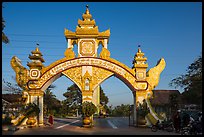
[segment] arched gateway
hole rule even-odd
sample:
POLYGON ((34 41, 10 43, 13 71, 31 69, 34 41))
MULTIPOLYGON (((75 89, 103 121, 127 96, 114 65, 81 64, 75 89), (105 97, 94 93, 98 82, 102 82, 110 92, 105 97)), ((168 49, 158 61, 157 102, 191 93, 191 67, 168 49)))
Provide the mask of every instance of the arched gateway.
MULTIPOLYGON (((26 103, 36 103, 40 109, 40 113, 38 117, 37 125, 43 125, 43 96, 44 92, 55 80, 64 75, 74 82, 78 86, 82 93, 82 101, 91 101, 97 106, 100 102, 98 97, 99 95, 99 85, 104 81, 110 77, 114 75, 127 85, 133 93, 134 103, 134 119, 136 122, 136 102, 141 102, 145 99, 147 99, 152 96, 152 90, 158 85, 160 73, 162 72, 165 67, 165 62, 163 58, 159 60, 158 64, 153 68, 146 72, 148 65, 146 62, 147 58, 146 58, 139 47, 133 62, 134 65, 133 68, 130 68, 116 60, 110 57, 110 53, 108 49, 108 44, 110 33, 110 29, 103 32, 99 32, 94 19, 93 21, 92 16, 89 12, 88 5, 86 11, 82 16, 83 20, 78 19, 78 25, 76 29, 76 32, 72 32, 66 29, 65 30, 65 35, 67 42, 67 48, 64 53, 65 57, 61 59, 56 61, 48 66, 43 65, 44 60, 42 57, 42 53, 40 52, 38 46, 29 57, 32 61, 27 64, 29 70, 22 66, 20 60, 14 56, 11 61, 11 67, 15 70, 16 74, 16 80, 18 84, 23 90, 23 97, 26 96, 26 103), (74 45, 78 45, 78 56, 76 56, 73 50, 74 45), (98 56, 97 52, 99 45, 102 45, 102 50, 98 56)), ((150 112, 153 112, 149 103, 150 112)), ((153 116, 157 114, 152 113, 153 116)))

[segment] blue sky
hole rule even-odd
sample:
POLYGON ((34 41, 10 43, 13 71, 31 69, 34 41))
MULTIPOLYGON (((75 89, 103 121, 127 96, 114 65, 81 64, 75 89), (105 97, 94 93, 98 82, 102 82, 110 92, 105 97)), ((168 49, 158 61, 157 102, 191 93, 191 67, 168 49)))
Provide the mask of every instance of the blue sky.
MULTIPOLYGON (((173 87, 169 87, 169 84, 172 79, 186 73, 187 68, 198 56, 202 54, 202 2, 58 2, 10 2, 8 3, 3 3, 4 9, 3 7, 2 13, 6 26, 4 30, 5 34, 9 37, 10 43, 6 45, 2 43, 2 78, 8 81, 15 82, 11 77, 15 76, 15 72, 11 69, 10 62, 11 58, 15 55, 22 60, 22 64, 26 67, 27 62, 30 61, 28 57, 32 50, 36 49, 36 43, 40 43, 40 50, 45 60, 44 66, 47 66, 53 62, 64 57, 64 52, 67 46, 64 34, 64 27, 74 32, 76 28, 78 19, 82 19, 82 15, 85 11, 86 7, 88 3, 90 12, 95 20, 100 32, 104 31, 110 28, 111 33, 109 41, 108 48, 111 53, 111 57, 121 62, 130 67, 132 67, 132 61, 140 43, 141 48, 147 58, 147 62, 149 66, 147 70, 155 66, 158 60, 162 57, 166 60, 166 67, 161 74, 159 85, 154 89, 174 89, 173 87)), ((102 87, 109 98, 109 105, 132 104, 133 100, 132 94, 128 87, 118 79, 114 77, 112 77, 102 83, 102 87)), ((71 81, 65 77, 61 77, 53 83, 57 87, 53 92, 60 100, 65 99, 62 94, 65 92, 67 87, 72 85, 71 81)), ((177 89, 181 92, 182 92, 182 89, 177 89)))

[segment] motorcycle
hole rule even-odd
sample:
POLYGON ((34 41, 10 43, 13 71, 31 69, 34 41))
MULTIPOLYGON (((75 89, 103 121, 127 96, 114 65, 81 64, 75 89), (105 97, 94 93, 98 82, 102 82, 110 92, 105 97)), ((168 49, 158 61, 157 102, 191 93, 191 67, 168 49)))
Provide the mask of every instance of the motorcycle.
POLYGON ((181 131, 181 135, 202 135, 202 123, 199 121, 190 121, 188 125, 187 126, 182 128, 181 131))
POLYGON ((155 125, 152 125, 151 129, 154 133, 155 132, 158 130, 167 130, 168 132, 172 132, 174 129, 173 122, 171 121, 166 123, 162 122, 160 124, 159 119, 155 125))

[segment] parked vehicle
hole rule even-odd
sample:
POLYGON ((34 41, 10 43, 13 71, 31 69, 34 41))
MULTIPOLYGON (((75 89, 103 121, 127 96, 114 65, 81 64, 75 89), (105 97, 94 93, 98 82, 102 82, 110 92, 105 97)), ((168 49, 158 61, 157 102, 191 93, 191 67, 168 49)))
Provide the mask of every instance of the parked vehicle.
POLYGON ((165 122, 161 122, 160 124, 159 119, 155 125, 152 125, 151 129, 154 133, 155 132, 158 130, 167 130, 168 132, 172 132, 174 129, 173 122, 171 121, 165 122))
POLYGON ((188 125, 182 128, 181 131, 181 135, 202 135, 202 121, 200 121, 196 120, 196 121, 191 118, 191 119, 188 125))

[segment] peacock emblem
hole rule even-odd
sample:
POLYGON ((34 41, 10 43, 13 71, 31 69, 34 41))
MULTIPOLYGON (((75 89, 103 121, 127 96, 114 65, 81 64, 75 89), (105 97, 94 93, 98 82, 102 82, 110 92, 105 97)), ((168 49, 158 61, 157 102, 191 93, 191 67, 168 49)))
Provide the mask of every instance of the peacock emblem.
POLYGON ((28 88, 27 84, 29 80, 29 72, 22 64, 20 59, 15 56, 13 56, 10 63, 11 63, 11 65, 13 69, 16 73, 16 81, 19 86, 24 90, 28 90, 28 88))
POLYGON ((149 70, 147 73, 147 77, 146 79, 149 84, 149 88, 150 92, 152 90, 158 85, 160 77, 161 72, 162 72, 166 65, 164 58, 161 58, 157 63, 157 65, 149 70))

